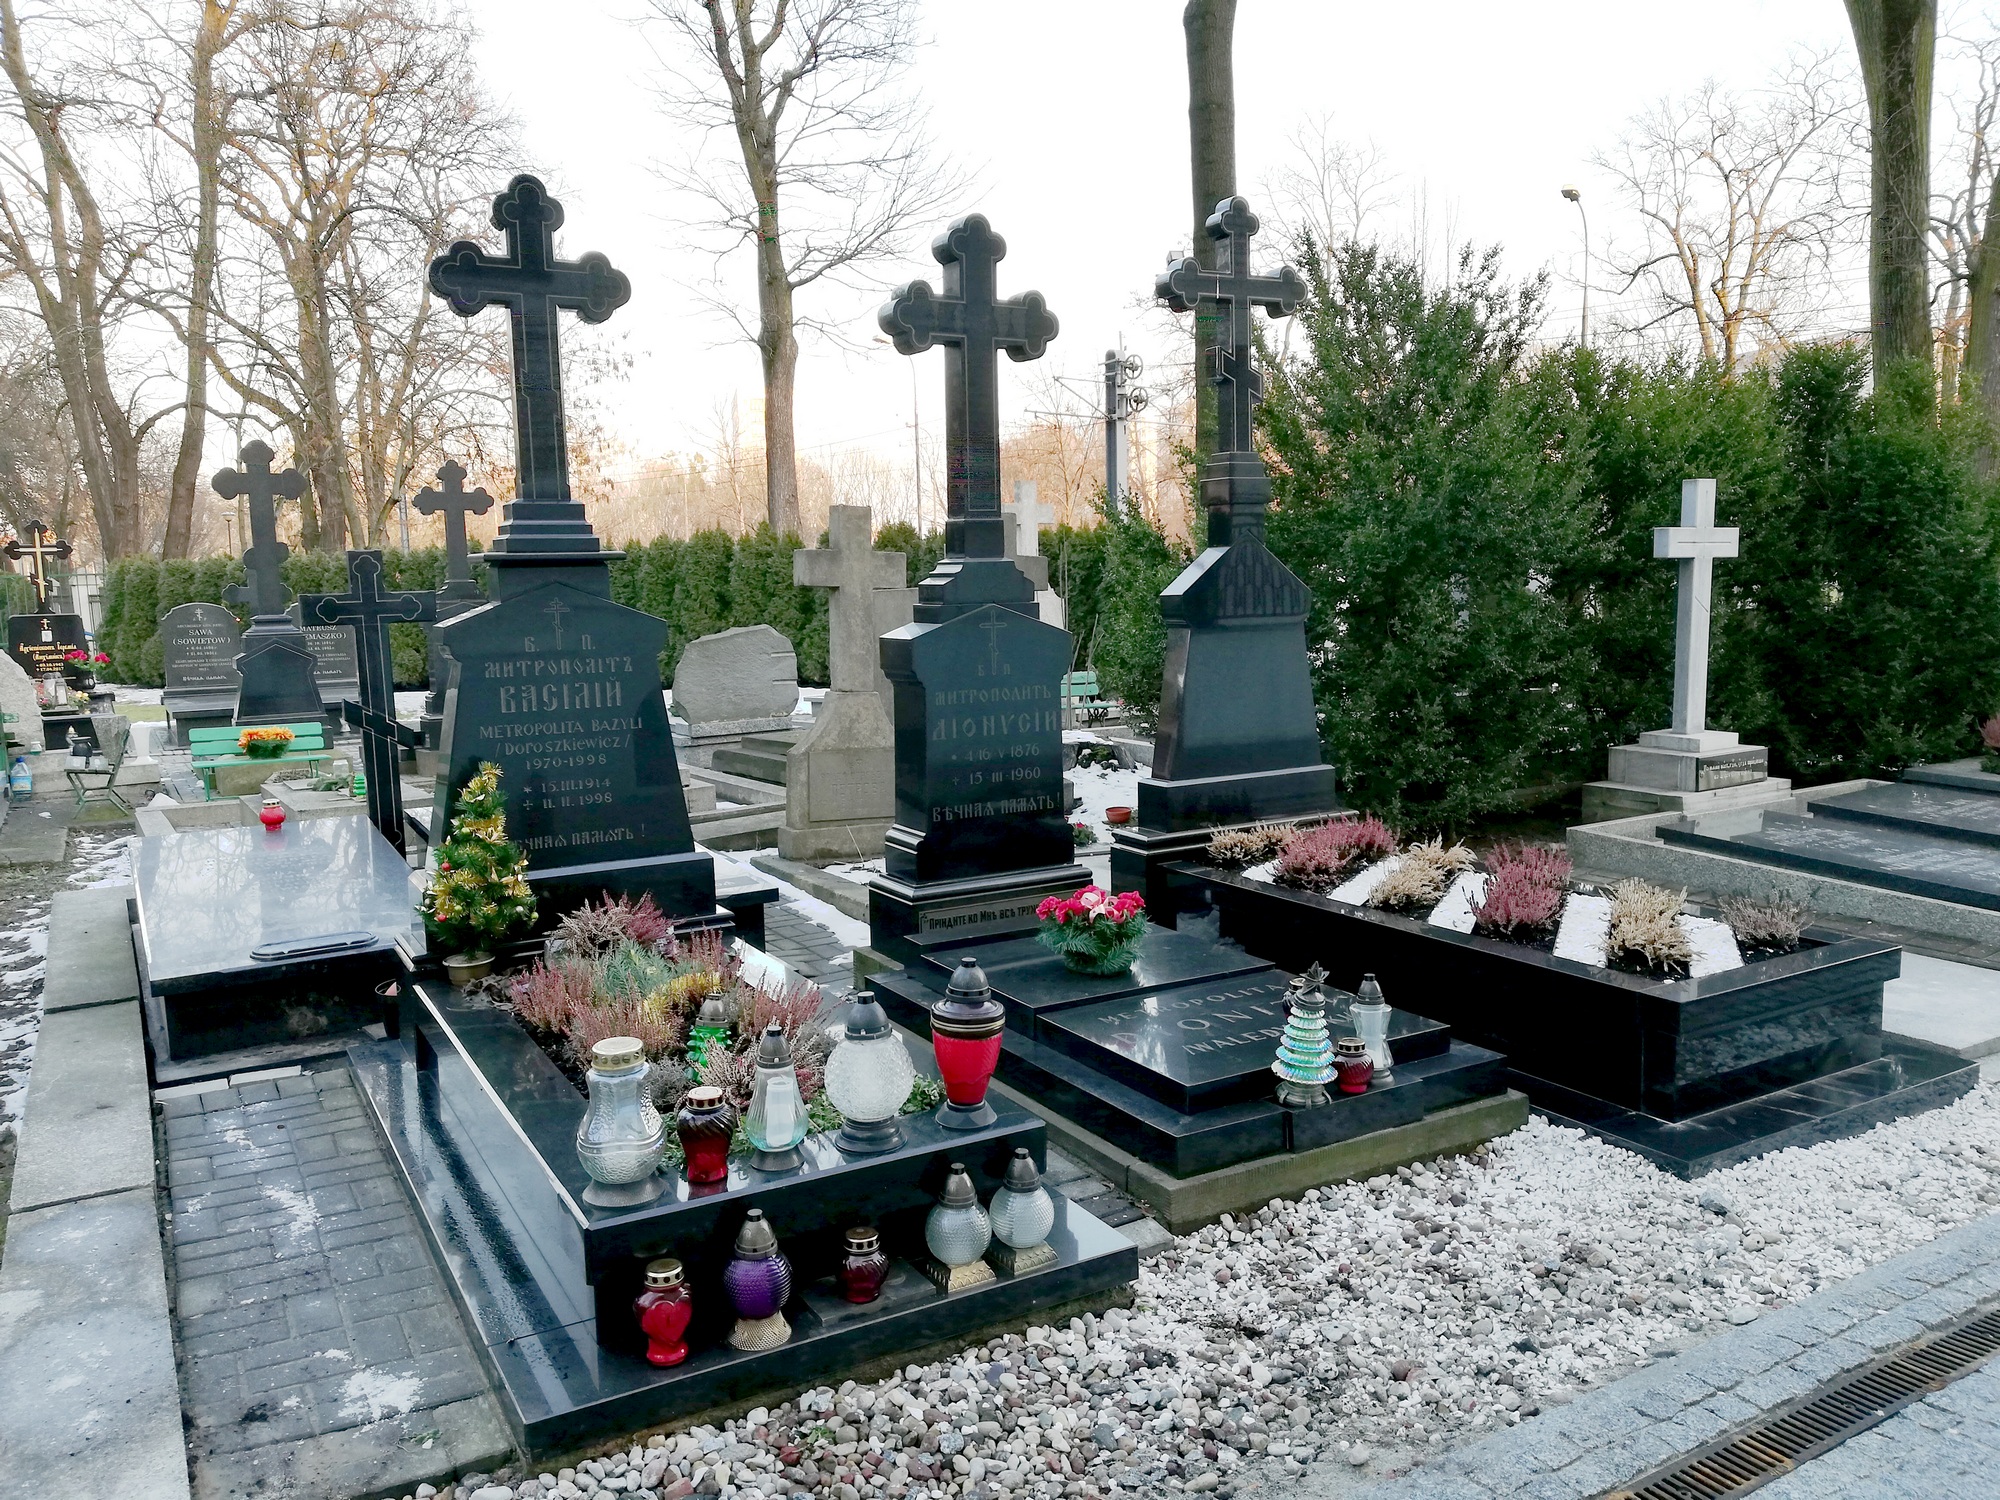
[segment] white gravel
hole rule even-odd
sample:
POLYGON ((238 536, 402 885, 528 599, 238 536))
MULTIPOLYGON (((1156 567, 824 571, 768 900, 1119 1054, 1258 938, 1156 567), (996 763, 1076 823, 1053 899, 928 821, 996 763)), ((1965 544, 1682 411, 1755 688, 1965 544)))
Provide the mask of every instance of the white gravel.
POLYGON ((1278 1485, 1317 1460, 1345 1473, 1396 1471, 1524 1417, 1649 1359, 1848 1276, 2000 1204, 2000 1088, 1983 1086, 1952 1106, 1836 1142, 1783 1152, 1685 1184, 1616 1147, 1538 1120, 1478 1153, 1322 1191, 1186 1237, 1141 1269, 1136 1309, 1034 1329, 867 1386, 823 1387, 727 1423, 667 1434, 576 1471, 479 1477, 520 1497, 614 1488, 674 1499, 695 1490, 736 1500, 806 1491, 835 1500, 875 1496, 1053 1497, 1233 1489, 1244 1474, 1278 1485))

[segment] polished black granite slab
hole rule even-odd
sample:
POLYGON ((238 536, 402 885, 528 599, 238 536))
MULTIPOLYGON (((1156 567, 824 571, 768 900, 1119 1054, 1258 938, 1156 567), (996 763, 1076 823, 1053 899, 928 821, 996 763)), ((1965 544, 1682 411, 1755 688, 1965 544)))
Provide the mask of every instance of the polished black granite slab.
MULTIPOLYGON (((892 1274, 878 1302, 854 1308, 836 1296, 827 1274, 855 1204, 831 1199, 812 1217, 834 1175, 831 1168, 788 1196, 763 1174, 739 1174, 701 1205, 724 1220, 730 1238, 749 1205, 766 1209, 798 1274, 786 1314, 795 1336, 777 1349, 751 1354, 722 1343, 730 1321, 707 1239, 664 1238, 657 1247, 688 1262, 696 1309, 686 1364, 659 1369, 642 1359, 628 1308, 636 1283, 611 1292, 587 1285, 586 1231, 493 1087, 441 1028, 431 1028, 428 1058, 402 1042, 368 1043, 349 1051, 362 1094, 405 1179, 512 1429, 530 1455, 550 1453, 717 1405, 838 1376, 868 1360, 1032 1318, 1041 1310, 1114 1294, 1137 1275, 1136 1249, 1124 1237, 1056 1194, 1055 1263, 1036 1272, 943 1297, 914 1268, 926 1205, 873 1215, 892 1257, 892 1274), (619 1328, 600 1327, 600 1308, 619 1328)), ((856 1164, 849 1170, 882 1184, 908 1181, 910 1158, 900 1155, 856 1164)), ((1040 1155, 1040 1122, 1015 1114, 1028 1125, 1040 1155)), ((684 1198, 676 1216, 692 1221, 684 1198)))
POLYGON ((2000 911, 2000 846, 1988 847, 1954 838, 1832 818, 1805 817, 1769 811, 1750 810, 1709 814, 1667 822, 1656 830, 1663 842, 1744 857, 1784 867, 1856 881, 1910 894, 2000 911))
MULTIPOLYGON (((1392 1024, 1391 1049, 1397 1061, 1393 1084, 1376 1083, 1363 1095, 1339 1095, 1320 1111, 1294 1112, 1275 1103, 1275 1080, 1268 1070, 1276 1045, 1271 1043, 1258 1074, 1248 1062, 1244 1074, 1258 1096, 1215 1102, 1193 1112, 1179 1107, 1014 1026, 1004 1033, 997 1077, 1024 1094, 1173 1175, 1186 1177, 1266 1156, 1328 1144, 1413 1120, 1432 1111, 1501 1089, 1501 1058, 1489 1050, 1450 1041, 1448 1032, 1415 1016, 1398 1029, 1392 1024)), ((878 974, 872 982, 876 994, 897 1024, 928 1036, 929 1008, 938 991, 921 982, 917 971, 878 974)), ((1350 1030, 1341 1007, 1329 1007, 1330 1030, 1350 1030)))
POLYGON ((1008 1007, 1010 1025, 1031 1025, 1039 1013, 1196 981, 1271 970, 1267 960, 1164 928, 1150 927, 1132 969, 1125 974, 1100 976, 1074 973, 1034 935, 925 948, 916 965, 925 980, 941 990, 962 958, 975 957, 985 972, 996 996, 1008 1007))
POLYGON ((274 833, 257 826, 198 830, 133 840, 134 937, 150 1039, 160 1060, 176 1060, 295 1039, 296 1007, 313 1013, 321 1030, 337 1031, 378 1019, 372 989, 396 970, 395 945, 414 929, 409 866, 365 818, 289 820, 274 833))
POLYGON ((1672 1121, 1618 1107, 1516 1070, 1509 1080, 1528 1094, 1536 1110, 1558 1123, 1573 1124, 1631 1150, 1681 1178, 1693 1178, 1775 1150, 1857 1135, 1880 1123, 1941 1106, 1965 1094, 1979 1082, 1979 1065, 1930 1044, 1898 1036, 1883 1036, 1880 1057, 1690 1118, 1672 1121))
POLYGON ((1866 824, 2000 848, 2000 797, 1987 792, 1908 781, 1877 786, 1810 803, 1813 818, 1866 824))
POLYGON ((1946 786, 2000 796, 2000 775, 1982 770, 1980 758, 1968 758, 1963 760, 1910 767, 1903 772, 1902 782, 1946 786))

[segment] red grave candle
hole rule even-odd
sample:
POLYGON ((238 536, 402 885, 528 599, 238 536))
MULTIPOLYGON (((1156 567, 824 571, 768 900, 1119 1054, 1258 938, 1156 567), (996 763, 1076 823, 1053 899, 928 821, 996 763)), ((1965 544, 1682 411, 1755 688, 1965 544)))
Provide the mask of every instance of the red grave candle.
POLYGON ((648 1263, 645 1274, 645 1288, 634 1302, 634 1313, 647 1340, 646 1359, 657 1366, 674 1367, 687 1359, 689 1351, 683 1339, 692 1315, 691 1295, 685 1284, 683 1267, 677 1259, 661 1259, 648 1263))
POLYGON ((729 1148, 736 1122, 735 1113, 719 1087, 701 1086, 688 1091, 675 1126, 685 1155, 685 1177, 690 1184, 714 1184, 727 1182, 729 1148))
POLYGON ((845 1231, 845 1255, 837 1273, 837 1280, 845 1300, 854 1304, 869 1304, 880 1295, 888 1270, 888 1259, 881 1249, 879 1232, 871 1227, 856 1227, 845 1231))
POLYGON ((943 997, 932 1007, 931 1028, 933 1047, 947 1098, 934 1117, 948 1129, 979 1129, 994 1122, 996 1116, 986 1097, 990 1080, 999 1060, 1006 1017, 1004 1006, 992 994, 990 986, 974 957, 962 958, 943 997))

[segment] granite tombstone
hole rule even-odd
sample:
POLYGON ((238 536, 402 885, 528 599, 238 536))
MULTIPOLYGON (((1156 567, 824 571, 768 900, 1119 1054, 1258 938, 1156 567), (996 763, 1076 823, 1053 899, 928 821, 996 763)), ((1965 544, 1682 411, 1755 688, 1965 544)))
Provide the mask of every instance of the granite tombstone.
POLYGON ((874 551, 872 517, 869 507, 836 505, 829 510, 829 547, 794 553, 795 583, 829 588, 829 661, 831 685, 811 728, 786 757, 786 819, 778 834, 780 855, 797 861, 876 858, 894 812, 894 728, 874 685, 878 652, 874 626, 876 590, 900 587, 906 572, 903 554, 874 551))
POLYGON ((32 679, 37 681, 60 676, 74 688, 80 683, 83 668, 68 658, 75 652, 88 652, 88 638, 83 619, 73 614, 49 613, 10 616, 8 622, 8 652, 32 679))
POLYGON ((361 687, 360 669, 353 632, 344 626, 315 622, 295 600, 287 609, 287 616, 299 624, 312 657, 314 683, 321 700, 323 712, 331 727, 337 732, 344 722, 342 705, 359 694, 361 687))
POLYGON ((797 659, 792 643, 771 625, 760 624, 723 630, 688 643, 674 672, 674 714, 687 722, 690 739, 698 742, 788 729, 798 701, 797 659))
POLYGON ((225 601, 249 606, 253 618, 236 665, 241 679, 233 722, 246 725, 303 723, 324 715, 324 703, 315 682, 313 653, 297 622, 286 611, 285 587, 280 570, 290 549, 277 538, 276 500, 303 495, 304 479, 296 468, 272 473, 273 450, 258 440, 240 449, 240 470, 221 469, 211 480, 212 488, 225 499, 246 498, 252 539, 245 552, 246 582, 226 589, 225 601))
POLYGON ((710 919, 716 911, 714 860, 694 848, 657 662, 667 629, 663 621, 611 601, 609 560, 568 483, 557 324, 561 309, 601 323, 630 298, 630 282, 599 253, 568 263, 556 258, 552 238, 564 214, 539 181, 523 173, 495 200, 491 222, 507 236, 508 253, 495 257, 471 241, 456 242, 430 266, 430 284, 462 317, 504 306, 512 321, 517 461, 516 498, 506 503, 498 536, 485 554, 494 598, 434 627, 450 661, 435 809, 442 833, 457 792, 485 760, 501 765, 510 836, 523 848, 545 922, 605 893, 650 894, 668 916, 710 919))
POLYGON ((1161 867, 1204 843, 1214 827, 1325 814, 1337 806, 1334 771, 1322 758, 1305 636, 1309 591, 1265 545, 1270 482, 1254 441, 1254 413, 1263 385, 1255 364, 1253 309, 1285 317, 1303 300, 1305 283, 1289 265, 1269 276, 1253 273, 1249 254, 1260 223, 1245 200, 1235 196, 1218 203, 1205 228, 1216 246, 1213 272, 1186 258, 1158 278, 1155 294, 1175 311, 1207 310, 1218 324, 1208 377, 1218 389, 1215 447, 1202 475, 1202 499, 1207 511, 1207 546, 1160 596, 1168 643, 1159 724, 1150 774, 1139 782, 1136 821, 1114 832, 1113 875, 1119 889, 1139 889, 1162 919, 1171 920, 1174 899, 1161 867))
POLYGON ((231 722, 242 681, 235 661, 241 650, 241 630, 232 612, 215 603, 196 602, 176 606, 160 618, 165 686, 162 698, 176 744, 186 746, 189 729, 225 726, 231 722))
POLYGON ((981 214, 956 221, 932 246, 944 272, 941 292, 918 280, 898 289, 877 317, 899 352, 912 355, 938 345, 945 353, 947 478, 946 553, 934 573, 919 585, 914 623, 881 638, 879 659, 895 690, 896 817, 885 839, 885 872, 871 883, 872 945, 881 958, 902 963, 928 943, 971 934, 1027 930, 1040 898, 1087 884, 1088 872, 1076 864, 1063 804, 1060 681, 1071 661, 1071 637, 1038 619, 1032 585, 1007 552, 999 486, 998 353, 1019 361, 1038 358, 1059 327, 1038 292, 999 298, 995 273, 1006 246, 981 214))
POLYGON ((1839 817, 1803 816, 1766 809, 1741 809, 1684 817, 1664 823, 1655 831, 1664 843, 1704 849, 1763 864, 1830 876, 1963 905, 2000 911, 2000 846, 1886 823, 1839 817))

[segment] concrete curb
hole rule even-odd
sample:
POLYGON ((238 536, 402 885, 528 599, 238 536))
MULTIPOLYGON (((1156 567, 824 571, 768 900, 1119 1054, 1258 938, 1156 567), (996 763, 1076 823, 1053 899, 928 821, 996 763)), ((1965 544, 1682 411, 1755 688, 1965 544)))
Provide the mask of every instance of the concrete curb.
POLYGON ((43 1000, 45 1014, 138 999, 140 990, 127 909, 132 886, 112 886, 78 890, 58 890, 52 898, 43 1000))
POLYGON ((785 881, 817 899, 825 901, 850 918, 865 922, 869 919, 867 887, 853 880, 833 875, 817 866, 788 859, 776 854, 756 854, 748 862, 763 873, 785 881))
POLYGON ((150 1194, 154 1183, 154 1149, 140 1011, 136 1001, 45 1015, 41 1026, 22 1119, 20 1151, 12 1186, 10 1212, 15 1215, 134 1189, 150 1194))

